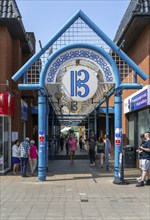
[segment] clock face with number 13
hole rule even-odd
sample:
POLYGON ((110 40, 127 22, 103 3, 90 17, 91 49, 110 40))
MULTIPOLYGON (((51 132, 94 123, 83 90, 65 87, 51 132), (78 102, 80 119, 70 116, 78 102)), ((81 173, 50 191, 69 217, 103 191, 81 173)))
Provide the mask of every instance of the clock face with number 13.
POLYGON ((97 89, 98 83, 97 77, 95 71, 87 67, 83 66, 76 66, 71 68, 64 74, 63 81, 63 89, 67 96, 73 100, 76 101, 85 101, 89 99, 95 94, 97 89))

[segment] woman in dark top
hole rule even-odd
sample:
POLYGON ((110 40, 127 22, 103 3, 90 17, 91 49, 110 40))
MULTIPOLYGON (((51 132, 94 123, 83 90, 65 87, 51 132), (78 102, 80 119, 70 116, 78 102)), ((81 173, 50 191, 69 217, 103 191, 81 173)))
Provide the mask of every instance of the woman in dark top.
POLYGON ((102 169, 104 165, 104 161, 105 149, 105 143, 102 136, 100 138, 99 136, 97 147, 97 152, 99 156, 100 162, 100 166, 102 169))
POLYGON ((91 166, 95 165, 95 156, 96 144, 95 137, 93 132, 92 131, 90 137, 88 141, 89 154, 91 166))

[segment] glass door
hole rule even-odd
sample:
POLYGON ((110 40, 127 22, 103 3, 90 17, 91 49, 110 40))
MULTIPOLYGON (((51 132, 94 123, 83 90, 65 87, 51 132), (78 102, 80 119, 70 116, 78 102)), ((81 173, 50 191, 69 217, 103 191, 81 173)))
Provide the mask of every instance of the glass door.
POLYGON ((129 115, 129 131, 128 135, 129 139, 129 145, 134 146, 134 113, 130 114, 129 115))
POLYGON ((11 117, 3 116, 1 116, 0 119, 0 172, 3 172, 11 168, 11 117))
POLYGON ((4 163, 3 152, 3 125, 4 117, 3 116, 1 117, 0 115, 0 171, 1 173, 4 169, 4 164, 3 161, 4 163))
POLYGON ((10 127, 11 129, 10 122, 10 117, 5 117, 4 120, 4 170, 12 168, 11 167, 11 131, 10 127))

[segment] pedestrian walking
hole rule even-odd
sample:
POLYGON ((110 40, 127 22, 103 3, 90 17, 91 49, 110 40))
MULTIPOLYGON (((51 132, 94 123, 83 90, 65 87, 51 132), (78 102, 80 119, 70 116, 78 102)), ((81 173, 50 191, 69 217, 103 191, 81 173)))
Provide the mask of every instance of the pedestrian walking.
POLYGON ((150 185, 150 133, 148 130, 146 133, 145 131, 144 138, 145 136, 145 141, 144 145, 140 146, 139 149, 142 150, 142 154, 141 163, 142 174, 141 181, 137 183, 136 187, 140 187, 144 186, 144 182, 147 175, 148 179, 146 183, 146 185, 150 185))
POLYGON ((95 164, 95 158, 96 144, 97 144, 95 140, 94 132, 91 132, 89 140, 88 139, 88 144, 89 154, 91 166, 94 166, 95 164))
POLYGON ((69 133, 68 144, 70 155, 70 164, 74 164, 74 161, 75 151, 77 147, 77 142, 73 131, 71 130, 69 133))
POLYGON ((37 166, 37 162, 38 152, 36 144, 35 146, 35 142, 36 141, 32 140, 30 142, 30 149, 29 160, 30 168, 31 176, 34 176, 34 172, 37 166))
POLYGON ((13 169, 13 173, 14 175, 18 175, 19 173, 20 160, 20 156, 19 145, 20 144, 19 140, 15 140, 14 145, 12 147, 12 157, 13 169))
MULTIPOLYGON (((108 151, 110 157, 112 145, 111 142, 109 138, 107 138, 106 134, 105 134, 103 139, 105 144, 105 148, 107 147, 107 142, 108 144, 108 151)), ((107 151, 106 152, 106 148, 105 151, 105 155, 107 151)))
MULTIPOLYGON (((142 153, 143 151, 141 149, 138 148, 136 152, 138 153, 138 159, 139 159, 139 167, 141 169, 141 173, 142 173, 141 164, 143 163, 141 162, 142 161, 142 153)), ((142 134, 140 135, 140 141, 141 141, 140 146, 144 146, 145 143, 145 137, 144 137, 144 134, 142 134)), ((139 177, 139 178, 137 178, 137 181, 141 181, 142 176, 139 177)), ((142 175, 142 174, 141 175, 142 175)))
POLYGON ((79 139, 79 145, 81 151, 83 148, 83 139, 81 135, 79 139))
POLYGON ((68 137, 66 135, 65 139, 65 143, 66 153, 67 157, 69 154, 69 150, 68 141, 68 137))
POLYGON ((60 142, 61 152, 63 150, 64 144, 64 138, 63 134, 61 134, 60 138, 60 142))
POLYGON ((99 157, 100 163, 100 167, 103 168, 104 164, 105 149, 105 143, 102 136, 100 137, 99 137, 97 145, 97 153, 99 157))
POLYGON ((21 141, 20 147, 19 145, 20 155, 20 160, 21 172, 21 176, 23 177, 27 177, 26 172, 28 162, 28 158, 30 153, 30 146, 29 142, 30 140, 27 136, 22 143, 21 141))

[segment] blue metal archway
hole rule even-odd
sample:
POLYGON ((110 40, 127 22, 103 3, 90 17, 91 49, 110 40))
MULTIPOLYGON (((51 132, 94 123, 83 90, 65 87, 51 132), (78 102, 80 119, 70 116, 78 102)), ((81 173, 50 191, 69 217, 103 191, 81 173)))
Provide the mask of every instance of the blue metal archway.
MULTIPOLYGON (((93 45, 88 44, 78 43, 79 44, 68 45, 55 52, 55 53, 51 55, 43 67, 41 72, 40 79, 40 84, 39 82, 40 87, 43 91, 43 95, 41 92, 39 95, 39 101, 38 99, 39 107, 39 133, 41 133, 46 130, 45 129, 45 125, 44 120, 45 122, 45 117, 46 111, 45 113, 46 105, 46 99, 44 91, 45 87, 45 80, 48 69, 50 69, 51 65, 52 62, 59 56, 66 51, 67 52, 71 49, 77 49, 84 48, 88 50, 96 51, 97 52, 105 58, 108 63, 112 68, 114 74, 115 88, 116 91, 119 87, 121 83, 120 76, 118 68, 116 64, 110 55, 101 48, 99 48, 93 45)), ((46 153, 45 148, 43 145, 43 143, 39 143, 39 171, 38 178, 41 180, 45 180, 46 176, 46 168, 45 163, 46 153)), ((120 130, 118 131, 122 130, 122 124, 120 118, 122 114, 122 110, 120 106, 123 103, 117 101, 115 104, 116 117, 115 118, 115 131, 117 127, 120 130)), ((115 178, 119 177, 118 176, 118 155, 122 150, 121 146, 122 144, 122 135, 121 138, 120 147, 116 148, 115 157, 115 168, 116 166, 115 173, 115 178)), ((51 83, 55 82, 56 76, 56 71, 52 71, 53 75, 49 75, 51 79, 51 83)), ((63 61, 59 67, 60 68, 64 65, 63 61)), ((79 60, 79 55, 77 57, 79 60)), ((45 133, 43 133, 44 137, 45 133)), ((73 57, 74 56, 70 57, 73 58, 73 57)), ((108 130, 107 127, 106 130, 108 130)), ((108 149, 108 148, 109 147, 105 148, 108 149)), ((106 61, 105 64, 106 66, 106 61)), ((105 89, 104 92, 105 94, 105 89)), ((117 96, 118 98, 118 93, 117 96)))
MULTIPOLYGON (((121 83, 120 73, 115 62, 109 54, 104 50, 99 47, 89 44, 82 43, 70 44, 66 46, 61 48, 54 53, 51 54, 47 60, 41 71, 39 83, 35 84, 27 84, 25 81, 24 84, 19 84, 18 88, 24 90, 38 90, 38 118, 39 140, 39 154, 38 175, 38 179, 42 181, 46 180, 46 169, 47 153, 46 149, 47 145, 45 138, 48 132, 47 124, 48 112, 47 94, 45 88, 45 80, 48 69, 51 65, 54 60, 60 55, 66 51, 77 48, 84 48, 88 50, 92 50, 104 57, 108 64, 112 67, 114 75, 114 81, 115 87, 106 94, 109 98, 113 93, 115 97, 115 132, 114 136, 118 138, 119 136, 119 141, 115 147, 115 155, 114 174, 115 182, 119 182, 117 181, 120 180, 119 171, 119 153, 122 152, 122 89, 138 89, 142 88, 142 85, 137 83, 136 81, 132 83, 121 83)), ((15 82, 23 75, 25 75, 26 71, 34 64, 47 49, 50 48, 57 39, 79 18, 81 18, 103 41, 120 57, 134 70, 136 74, 140 76, 143 80, 147 80, 147 76, 123 51, 103 32, 102 32, 100 28, 95 25, 93 21, 92 21, 80 10, 54 35, 47 44, 24 65, 12 78, 15 82)), ((104 99, 100 99, 99 106, 106 100, 104 99)), ((56 71, 52 77, 54 80, 57 76, 56 71)), ((61 68, 61 65, 58 67, 61 68)))

